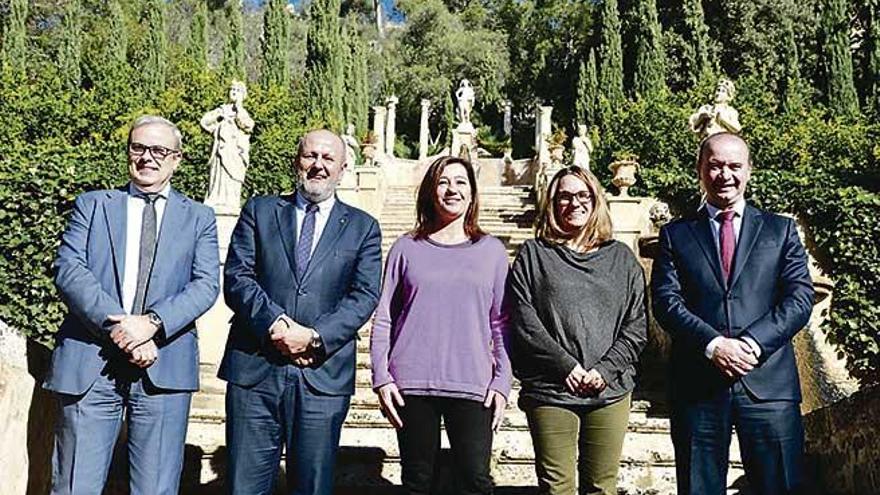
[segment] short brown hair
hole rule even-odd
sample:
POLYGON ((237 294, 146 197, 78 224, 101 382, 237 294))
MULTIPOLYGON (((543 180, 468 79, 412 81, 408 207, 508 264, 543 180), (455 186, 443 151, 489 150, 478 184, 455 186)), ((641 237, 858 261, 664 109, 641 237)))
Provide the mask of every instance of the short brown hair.
POLYGON ((429 166, 419 186, 416 205, 417 213, 416 225, 411 233, 415 239, 424 239, 439 228, 439 217, 437 213, 435 201, 435 193, 444 169, 449 165, 460 164, 465 168, 470 185, 471 201, 465 214, 464 229, 467 237, 474 241, 487 234, 478 226, 479 203, 475 171, 470 161, 463 158, 451 156, 445 156, 437 159, 429 166))
POLYGON ((604 191, 598 180, 592 173, 577 166, 569 166, 556 173, 551 180, 540 206, 536 227, 536 237, 555 244, 562 244, 574 239, 580 247, 586 250, 591 249, 611 239, 613 234, 612 224, 609 210, 604 191), (576 177, 586 184, 591 193, 592 199, 592 210, 589 219, 582 229, 573 235, 566 233, 560 226, 560 222, 556 215, 555 198, 559 183, 563 177, 570 175, 576 177))

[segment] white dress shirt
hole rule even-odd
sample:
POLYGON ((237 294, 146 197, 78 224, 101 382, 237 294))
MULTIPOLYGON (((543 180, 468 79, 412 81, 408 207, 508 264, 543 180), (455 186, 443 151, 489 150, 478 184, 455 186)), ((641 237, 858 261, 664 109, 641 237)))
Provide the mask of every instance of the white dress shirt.
MULTIPOLYGON (((705 207, 710 220, 710 224, 713 234, 714 243, 720 259, 720 246, 719 235, 721 224, 721 219, 717 216, 722 210, 709 203, 705 203, 705 207)), ((738 245, 746 201, 741 199, 731 207, 735 213, 733 219, 733 227, 736 244, 738 245)), ((717 337, 710 341, 705 350, 705 355, 708 359, 712 358, 714 351, 722 337, 717 337)), ((746 336, 742 339, 750 345, 757 358, 761 353, 761 348, 754 340, 746 336)))
MULTIPOLYGON (((135 195, 144 193, 134 184, 130 182, 127 202, 125 256, 123 280, 123 306, 130 315, 131 313, 137 286, 139 267, 141 230, 143 211, 146 203, 143 198, 135 195)), ((169 182, 158 194, 155 204, 157 219, 157 243, 166 204, 171 187, 169 182)))
MULTIPOLYGON (((312 254, 319 241, 325 227, 329 219, 330 213, 335 203, 335 196, 333 195, 323 201, 316 203, 318 207, 315 219, 315 227, 310 254, 312 254)), ((298 193, 295 196, 296 224, 297 237, 301 235, 303 222, 306 214, 306 207, 310 202, 298 193)))

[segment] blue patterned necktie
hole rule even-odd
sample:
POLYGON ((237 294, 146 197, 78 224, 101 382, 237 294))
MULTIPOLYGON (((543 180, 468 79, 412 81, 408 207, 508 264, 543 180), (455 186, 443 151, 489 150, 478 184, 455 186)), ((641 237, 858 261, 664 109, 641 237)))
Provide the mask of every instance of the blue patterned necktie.
POLYGON ((315 230, 316 215, 319 209, 317 204, 309 202, 306 207, 306 213, 302 223, 300 235, 296 246, 295 259, 298 279, 302 280, 304 274, 308 266, 310 259, 315 230))

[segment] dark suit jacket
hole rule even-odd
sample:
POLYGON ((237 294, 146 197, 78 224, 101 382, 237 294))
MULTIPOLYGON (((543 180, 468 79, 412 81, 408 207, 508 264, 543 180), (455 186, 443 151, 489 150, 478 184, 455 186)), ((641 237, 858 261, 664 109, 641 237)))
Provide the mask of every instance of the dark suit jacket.
MULTIPOLYGON (((88 192, 78 197, 63 237, 54 266, 56 284, 70 311, 59 329, 45 388, 59 392, 78 395, 86 392, 110 360, 126 362, 126 358, 109 339, 107 315, 124 313, 122 295, 125 258, 128 186, 119 189, 88 192)), ((164 323, 164 331, 159 337, 159 359, 146 371, 152 383, 160 388, 193 391, 198 389, 198 354, 195 320, 212 306, 219 294, 219 254, 214 213, 210 208, 192 201, 172 189, 167 200, 159 233, 158 242, 146 297, 146 308, 158 314, 164 323)))
POLYGON ((381 274, 381 238, 378 222, 365 212, 336 201, 303 278, 296 279, 295 253, 297 238, 294 195, 278 197, 259 197, 249 200, 243 209, 232 236, 224 271, 224 292, 226 303, 234 312, 224 357, 219 372, 220 378, 242 386, 252 386, 264 378, 273 366, 289 363, 272 345, 268 333, 271 326, 281 314, 286 314, 299 324, 316 329, 323 342, 322 357, 317 364, 303 370, 307 384, 322 392, 333 395, 353 394, 354 390, 356 343, 357 332, 368 320, 378 302, 381 274))
POLYGON ((673 337, 671 361, 673 393, 675 397, 697 399, 710 397, 731 383, 703 354, 707 345, 716 336, 750 336, 761 347, 760 364, 742 379, 747 389, 759 399, 801 401, 801 392, 791 339, 808 321, 812 309, 814 293, 808 270, 808 261, 793 220, 747 206, 744 211, 729 287, 723 280, 719 256, 705 207, 699 211, 696 218, 674 221, 660 230, 660 253, 653 265, 652 283, 654 315, 661 326, 673 337))

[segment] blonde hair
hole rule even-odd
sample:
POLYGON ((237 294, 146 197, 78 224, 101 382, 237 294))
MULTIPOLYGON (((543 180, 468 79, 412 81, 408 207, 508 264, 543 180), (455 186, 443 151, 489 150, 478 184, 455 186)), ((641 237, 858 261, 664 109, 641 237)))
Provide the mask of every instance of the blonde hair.
POLYGON ((555 244, 564 244, 572 241, 584 251, 594 248, 611 239, 613 233, 610 213, 603 189, 598 180, 592 173, 577 166, 569 166, 556 173, 550 182, 539 209, 539 214, 536 225, 536 237, 555 244), (576 177, 587 185, 592 197, 592 210, 586 224, 577 232, 573 234, 565 232, 560 225, 555 206, 555 198, 559 183, 562 178, 570 175, 576 177))

